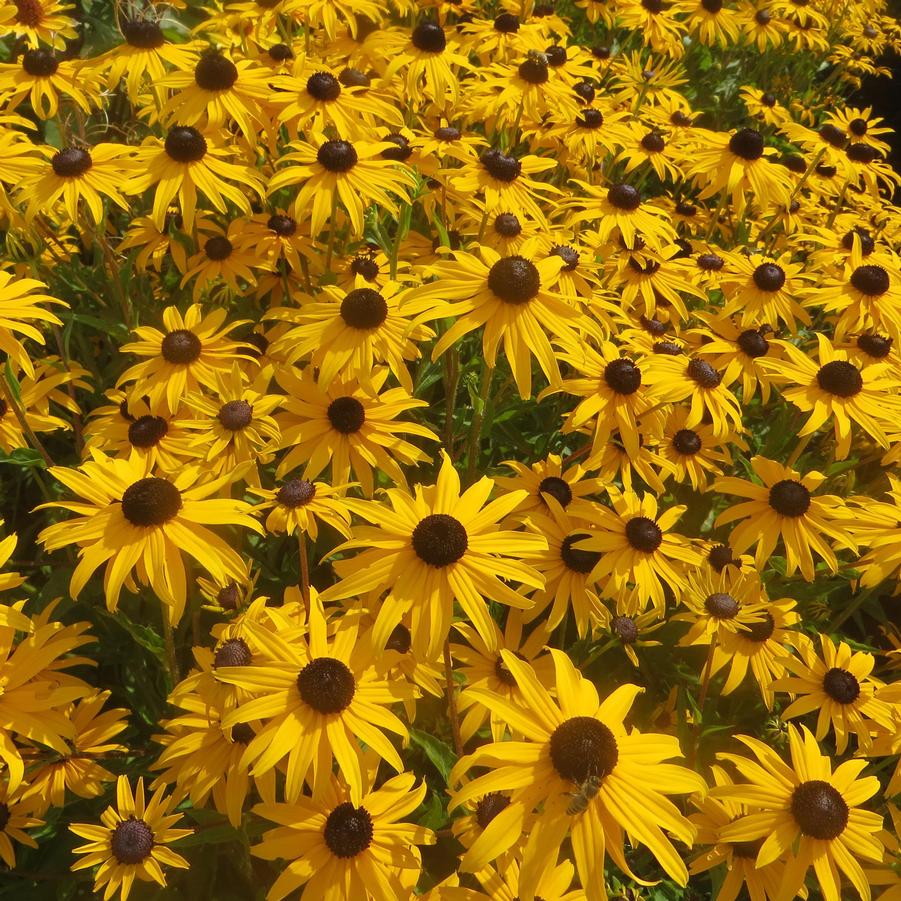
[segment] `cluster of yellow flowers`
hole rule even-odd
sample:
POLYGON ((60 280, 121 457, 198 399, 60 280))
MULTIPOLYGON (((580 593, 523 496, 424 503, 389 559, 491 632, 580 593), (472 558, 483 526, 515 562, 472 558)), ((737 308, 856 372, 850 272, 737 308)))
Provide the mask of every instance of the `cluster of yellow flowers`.
MULTIPOLYGON (((228 844, 235 857, 210 876, 210 897, 233 897, 225 882, 245 879, 244 897, 459 901, 637 898, 784 901, 797 897, 901 899, 901 691, 897 597, 901 564, 901 211, 884 120, 845 101, 901 44, 901 27, 880 0, 575 0, 262 0, 94 3, 88 16, 58 0, 16 0, 0 8, 0 209, 5 242, 0 271, 2 510, 31 555, 0 581, 28 598, 0 606, 0 856, 15 873, 14 840, 35 869, 43 848, 80 836, 73 871, 89 870, 105 899, 155 881, 174 899, 198 890, 170 871, 197 869, 207 844, 228 844), (142 706, 151 689, 135 671, 85 670, 123 640, 147 650, 165 687, 167 708, 142 706)), ((2 566, 17 548, 13 534, 0 543, 2 566)))

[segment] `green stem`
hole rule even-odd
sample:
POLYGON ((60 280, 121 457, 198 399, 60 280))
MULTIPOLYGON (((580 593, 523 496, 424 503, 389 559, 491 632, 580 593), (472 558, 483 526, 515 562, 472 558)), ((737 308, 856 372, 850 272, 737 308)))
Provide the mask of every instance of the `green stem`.
POLYGON ((493 367, 484 362, 482 372, 478 406, 474 412, 470 430, 467 460, 467 483, 471 483, 475 474, 478 462, 480 440, 490 386, 493 374, 493 367))
POLYGON ((463 747, 459 719, 453 671, 453 666, 450 648, 450 640, 449 636, 445 639, 443 655, 444 663, 445 685, 449 716, 453 739, 454 749, 458 759, 463 756, 463 747))
POLYGON ((167 669, 172 689, 180 680, 180 678, 176 654, 174 634, 169 617, 169 610, 168 606, 164 604, 160 604, 167 669))
POLYGON ((444 443, 445 449, 452 460, 454 453, 454 415, 459 378, 459 352, 456 347, 451 347, 445 355, 445 406, 444 443))

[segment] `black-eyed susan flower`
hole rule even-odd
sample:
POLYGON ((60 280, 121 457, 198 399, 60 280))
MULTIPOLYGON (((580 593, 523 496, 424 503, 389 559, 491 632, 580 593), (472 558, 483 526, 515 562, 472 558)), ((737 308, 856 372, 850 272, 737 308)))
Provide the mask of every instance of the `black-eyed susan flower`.
POLYGON ((639 418, 656 405, 645 382, 645 369, 642 363, 621 355, 619 349, 611 342, 603 342, 598 352, 584 343, 564 350, 558 355, 577 372, 580 376, 563 380, 560 390, 583 398, 564 423, 563 432, 569 433, 590 424, 593 428, 592 457, 601 454, 611 434, 616 430, 629 456, 637 457, 640 441, 639 418))
POLYGON ((722 475, 723 468, 731 462, 730 443, 745 450, 747 446, 739 435, 717 436, 712 426, 702 423, 687 427, 690 410, 684 406, 678 406, 671 411, 667 418, 663 438, 658 447, 658 456, 671 464, 668 471, 677 482, 689 482, 696 491, 705 491, 711 475, 716 476, 722 475))
POLYGON ((543 652, 550 633, 539 627, 524 635, 524 619, 520 611, 511 611, 503 631, 495 625, 493 642, 486 643, 472 626, 463 622, 456 623, 454 629, 467 644, 450 644, 453 659, 459 664, 457 671, 463 674, 466 686, 460 694, 458 710, 463 717, 460 725, 461 739, 464 744, 477 734, 488 719, 492 741, 501 742, 510 728, 505 719, 468 692, 466 688, 474 686, 487 689, 509 699, 515 696, 521 704, 523 699, 512 675, 506 667, 502 655, 504 648, 532 665, 540 681, 549 688, 553 683, 553 670, 551 658, 543 652))
POLYGON ((553 700, 532 669, 507 650, 502 652, 503 659, 523 693, 525 706, 512 703, 486 690, 470 690, 500 712, 524 740, 489 744, 460 759, 451 774, 451 782, 459 785, 464 773, 479 766, 490 770, 459 787, 451 799, 454 807, 492 791, 509 792, 511 814, 505 832, 493 837, 496 857, 518 840, 525 816, 543 803, 543 812, 532 828, 523 853, 520 891, 533 892, 540 875, 555 858, 567 834, 571 838, 576 867, 588 899, 605 901, 603 862, 606 854, 630 877, 635 877, 623 854, 623 831, 651 852, 671 878, 685 885, 688 871, 664 830, 690 846, 695 830, 665 795, 706 791, 704 781, 690 769, 662 762, 681 755, 675 737, 627 731, 623 722, 641 688, 626 683, 601 701, 593 684, 580 675, 563 651, 552 650, 556 674, 557 699, 553 700), (568 813, 571 797, 590 777, 601 783, 581 814, 568 813))
POLYGON ((68 99, 85 114, 91 113, 91 107, 99 103, 99 93, 96 81, 78 60, 64 58, 53 50, 43 47, 35 47, 25 51, 16 62, 0 64, 0 90, 3 94, 5 111, 10 112, 16 109, 27 99, 31 107, 40 119, 47 120, 57 115, 61 99, 68 99))
POLYGON ((645 378, 649 387, 648 396, 659 403, 676 403, 687 402, 689 411, 684 422, 685 428, 692 428, 700 424, 705 417, 709 418, 713 434, 721 439, 733 432, 739 433, 743 430, 741 407, 733 392, 723 385, 720 373, 708 362, 700 358, 682 355, 656 354, 648 359, 645 378))
POLYGON ((87 630, 86 622, 64 630, 58 622, 31 622, 21 611, 21 602, 14 606, 0 608, 0 684, 4 688, 0 698, 0 755, 8 770, 8 791, 15 792, 23 782, 25 767, 21 746, 15 739, 30 741, 50 748, 63 757, 71 753, 67 741, 74 736, 74 725, 66 713, 69 704, 90 693, 90 687, 80 680, 64 680, 50 672, 83 662, 84 658, 65 656, 92 639, 82 634, 87 630))
POLYGON ((196 302, 200 300, 203 293, 208 291, 211 298, 219 295, 223 287, 238 297, 246 290, 244 286, 254 286, 255 276, 251 267, 260 264, 256 254, 236 248, 237 238, 242 231, 243 221, 233 220, 226 231, 217 227, 213 232, 198 232, 199 250, 186 261, 181 286, 185 287, 193 281, 192 299, 196 302))
POLYGON ((64 302, 44 293, 39 293, 47 287, 43 282, 28 278, 15 278, 11 272, 0 270, 0 349, 30 376, 36 375, 32 359, 22 343, 23 338, 30 338, 43 346, 45 342, 44 335, 31 322, 61 325, 59 318, 39 304, 56 304, 66 306, 64 302))
POLYGON ((11 35, 24 42, 27 47, 36 48, 45 43, 57 50, 64 50, 67 42, 77 39, 76 25, 78 20, 72 15, 74 7, 58 0, 19 0, 9 5, 13 7, 2 16, 3 21, 0 25, 0 35, 4 36, 11 35))
MULTIPOLYGON (((693 797, 691 801, 698 811, 688 817, 698 830, 697 844, 711 846, 694 857, 688 866, 692 876, 726 864, 725 876, 714 901, 734 901, 745 886, 750 897, 759 901, 778 898, 785 866, 783 861, 776 860, 758 868, 756 861, 763 840, 744 842, 739 841, 727 842, 721 839, 722 830, 734 821, 751 812, 741 802, 708 794, 702 797, 693 797)), ((731 787, 734 782, 720 765, 712 765, 711 772, 713 787, 731 787)))
POLYGON ((405 487, 408 481, 400 464, 413 465, 430 459, 426 453, 402 436, 409 435, 433 441, 438 437, 423 424, 397 418, 400 414, 427 406, 426 402, 414 398, 402 387, 384 389, 389 370, 383 366, 373 372, 368 382, 374 393, 364 390, 357 379, 346 380, 336 379, 325 389, 315 380, 312 366, 300 371, 292 367, 279 367, 275 373, 278 384, 286 394, 275 419, 281 431, 281 447, 287 451, 280 461, 277 473, 279 477, 305 463, 304 478, 315 479, 328 468, 333 485, 345 485, 353 480, 360 483, 366 496, 372 497, 377 473, 383 473, 397 485, 405 487))
POLYGON ((762 254, 754 254, 749 257, 738 255, 732 258, 730 269, 735 271, 722 276, 721 281, 728 300, 722 311, 725 316, 740 313, 740 321, 743 327, 757 326, 765 324, 775 327, 781 322, 786 323, 791 331, 796 331, 796 318, 805 324, 810 325, 810 317, 799 302, 803 286, 803 264, 791 262, 791 253, 786 253, 777 258, 768 257, 762 254))
POLYGON ((267 644, 279 657, 258 662, 247 651, 222 660, 214 672, 217 679, 243 689, 252 695, 221 720, 224 728, 260 721, 241 758, 255 778, 286 762, 285 797, 290 804, 298 802, 308 781, 317 796, 328 788, 335 759, 348 786, 351 798, 358 806, 367 788, 361 741, 399 774, 404 768, 400 756, 384 730, 406 738, 408 729, 389 709, 391 704, 415 694, 414 686, 396 680, 389 682, 369 643, 359 640, 359 617, 341 617, 332 636, 327 635, 326 617, 318 597, 311 595, 309 633, 303 639, 288 633, 282 641, 272 634, 266 636, 267 644))
POLYGON ((544 578, 521 560, 522 555, 545 548, 548 542, 542 535, 501 529, 499 525, 524 499, 525 491, 511 491, 488 503, 494 482, 485 476, 461 494, 460 479, 447 454, 442 452, 442 463, 435 486, 416 485, 413 495, 396 488, 385 492, 390 507, 378 502, 347 499, 347 507, 373 525, 354 528, 354 539, 335 550, 366 548, 360 555, 335 563, 342 581, 323 592, 323 600, 338 600, 365 594, 390 592, 389 599, 381 604, 373 630, 373 643, 381 648, 406 611, 412 612, 413 645, 431 656, 438 652, 450 630, 454 599, 458 602, 486 644, 493 643, 495 631, 485 603, 490 599, 514 608, 527 609, 532 603, 506 583, 513 581, 538 589, 543 588, 544 578))
POLYGON ((267 532, 294 534, 298 533, 309 534, 314 542, 318 535, 318 521, 327 524, 348 540, 351 536, 349 511, 342 501, 341 495, 347 486, 334 486, 295 477, 285 480, 276 489, 251 488, 252 492, 264 498, 254 509, 263 512, 269 510, 265 523, 267 532))
POLYGON ((326 898, 337 886, 346 887, 347 897, 392 901, 411 895, 421 870, 421 857, 417 845, 432 844, 436 837, 429 828, 401 821, 419 806, 426 794, 425 782, 416 787, 414 774, 402 773, 374 788, 372 774, 367 774, 365 793, 359 794, 349 789, 347 781, 331 778, 326 782, 321 793, 313 798, 299 798, 291 804, 265 803, 253 808, 258 815, 280 825, 263 833, 260 843, 252 848, 253 854, 264 859, 289 861, 267 894, 267 901, 279 901, 303 886, 303 894, 326 898))
POLYGON ((118 144, 102 143, 88 148, 72 146, 59 150, 41 147, 45 160, 41 168, 21 184, 22 198, 28 201, 26 215, 29 219, 39 211, 46 215, 61 200, 72 223, 79 223, 79 202, 84 202, 95 224, 99 225, 104 219, 103 196, 122 209, 128 209, 120 188, 131 167, 127 159, 128 148, 118 144))
POLYGON ((501 342, 521 397, 526 399, 532 395, 532 359, 534 355, 547 379, 555 387, 560 385, 559 367, 548 335, 577 343, 579 331, 596 331, 592 323, 577 309, 558 296, 550 287, 554 276, 564 265, 563 259, 556 255, 535 261, 533 245, 525 244, 519 254, 503 258, 489 247, 481 247, 479 257, 459 250, 452 259, 435 264, 430 271, 437 277, 434 282, 413 290, 412 296, 418 302, 435 304, 434 317, 456 317, 453 325, 442 334, 433 350, 433 360, 445 352, 464 335, 483 326, 482 344, 485 364, 493 370, 501 342))
POLYGON ((855 735, 859 749, 865 753, 871 746, 871 733, 877 729, 892 730, 894 726, 893 707, 876 694, 882 683, 871 676, 875 662, 873 655, 863 651, 854 652, 844 640, 837 645, 825 634, 819 634, 819 654, 815 644, 805 637, 796 644, 798 656, 787 657, 783 662, 790 674, 775 681, 773 687, 776 692, 788 692, 795 698, 782 712, 781 717, 788 720, 817 710, 815 737, 821 741, 829 731, 834 731, 836 754, 844 754, 851 734, 855 735))
POLYGON ((379 393, 372 381, 382 369, 376 364, 387 363, 391 372, 408 392, 412 393, 413 385, 406 361, 420 359, 419 343, 433 336, 433 331, 421 322, 419 318, 436 318, 430 312, 432 305, 428 299, 414 297, 395 282, 389 282, 380 289, 356 288, 346 292, 334 286, 328 286, 314 299, 309 299, 298 308, 280 307, 270 312, 269 317, 294 324, 274 342, 273 353, 282 354, 287 362, 293 363, 305 357, 318 369, 317 385, 327 391, 335 379, 355 379, 371 393, 379 393))
POLYGON ((110 691, 97 691, 76 701, 66 712, 72 724, 71 751, 65 756, 41 766, 29 774, 27 787, 23 789, 23 799, 28 801, 35 813, 42 815, 51 807, 64 807, 67 791, 81 798, 94 798, 104 793, 106 783, 114 782, 116 778, 101 762, 108 755, 125 752, 128 748, 113 739, 127 728, 128 711, 123 708, 104 708, 110 697, 110 691))
POLYGON ((256 140, 258 130, 268 123, 262 107, 270 94, 268 73, 249 59, 234 59, 220 50, 209 49, 195 59, 193 67, 182 66, 156 83, 157 87, 173 91, 160 110, 160 117, 165 124, 176 122, 182 125, 216 129, 231 121, 235 122, 243 135, 250 140, 256 140))
POLYGON ((258 464, 269 462, 280 437, 278 426, 273 414, 282 402, 281 396, 267 393, 268 377, 251 381, 243 375, 236 361, 230 373, 217 372, 215 392, 189 394, 185 401, 187 409, 180 425, 191 433, 189 447, 200 455, 213 476, 228 475, 240 468, 249 483, 259 486, 258 464))
POLYGON ((276 108, 278 120, 287 124, 291 135, 296 138, 298 131, 322 133, 330 126, 340 135, 355 142, 371 136, 373 126, 377 121, 401 126, 404 121, 398 110, 383 96, 368 85, 342 84, 340 71, 334 70, 317 59, 307 57, 297 61, 289 73, 276 76, 270 83, 274 93, 270 93, 269 102, 276 108))
POLYGON ((268 189, 270 194, 287 187, 300 185, 293 204, 294 217, 299 221, 310 218, 310 234, 315 237, 321 232, 339 200, 350 219, 355 236, 362 236, 364 229, 363 217, 365 208, 372 202, 397 214, 398 206, 395 197, 404 197, 407 188, 414 184, 414 178, 407 167, 382 157, 381 153, 393 145, 385 141, 350 141, 318 134, 313 136, 313 143, 296 142, 291 145, 293 151, 282 156, 279 161, 284 164, 269 181, 268 189))
POLYGON ((33 805, 25 799, 24 786, 12 793, 6 780, 0 783, 0 858, 11 871, 16 867, 14 842, 33 848, 37 848, 37 841, 25 830, 43 826, 43 821, 34 815, 33 805))
POLYGON ((165 797, 165 788, 158 789, 149 800, 145 800, 143 778, 139 778, 133 793, 127 776, 119 776, 115 806, 109 806, 101 816, 101 825, 82 823, 71 824, 69 828, 75 835, 89 842, 74 849, 81 856, 71 867, 75 871, 100 866, 95 876, 95 891, 103 889, 105 898, 110 898, 120 890, 122 901, 126 901, 135 880, 158 883, 162 887, 167 886, 162 866, 188 869, 188 861, 168 847, 169 843, 190 835, 193 829, 174 828, 182 814, 172 813, 174 797, 165 797))
POLYGON ((641 610, 649 603, 662 612, 666 605, 664 582, 675 592, 685 587, 685 569, 700 562, 700 556, 684 537, 669 530, 686 510, 684 506, 673 506, 660 513, 656 498, 650 494, 640 495, 634 492, 621 492, 612 484, 607 490, 613 509, 597 505, 593 509, 587 538, 573 542, 574 551, 601 553, 590 574, 593 580, 609 579, 608 592, 621 590, 631 583, 636 589, 641 610))
POLYGON ((234 478, 232 472, 218 479, 204 480, 199 466, 184 466, 172 480, 148 473, 145 463, 136 459, 112 459, 95 450, 79 469, 51 467, 51 474, 81 499, 48 504, 80 515, 49 526, 40 533, 40 540, 49 551, 75 544, 79 546, 79 562, 72 573, 69 586, 72 596, 77 598, 96 569, 104 565, 104 592, 109 610, 116 610, 123 584, 134 590, 133 571, 140 584, 148 585, 166 606, 171 622, 178 622, 185 607, 187 586, 182 552, 187 553, 215 577, 241 577, 244 567, 239 554, 207 525, 238 525, 260 532, 259 524, 249 515, 251 507, 244 501, 212 497, 234 478))
POLYGON ((742 211, 748 201, 748 194, 752 193, 760 205, 780 204, 788 205, 791 185, 789 175, 781 167, 771 162, 771 157, 777 152, 772 148, 767 148, 761 132, 744 127, 731 134, 706 131, 701 142, 693 152, 685 173, 701 188, 700 198, 706 199, 725 191, 734 209, 742 211))
POLYGON ((774 552, 781 536, 785 552, 786 572, 790 575, 799 569, 807 581, 814 580, 814 550, 832 572, 836 571, 838 564, 833 545, 856 552, 857 545, 853 537, 851 515, 842 498, 834 495, 814 495, 826 478, 821 472, 811 471, 804 475, 775 461, 757 455, 750 460, 752 469, 763 485, 730 476, 717 479, 712 489, 748 499, 718 514, 716 526, 743 520, 730 534, 730 544, 737 554, 756 544, 755 561, 761 568, 774 552))
POLYGON ((251 348, 228 338, 229 333, 245 322, 226 323, 227 310, 215 309, 205 315, 201 305, 193 304, 184 315, 174 306, 167 307, 162 315, 165 332, 150 326, 141 326, 134 330, 139 340, 122 346, 122 351, 147 358, 126 370, 119 379, 118 385, 132 383, 128 396, 147 397, 151 410, 157 409, 164 400, 170 411, 177 411, 181 400, 187 393, 199 391, 201 386, 215 388, 217 375, 227 375, 236 359, 247 357, 251 348))
POLYGON ((524 489, 528 494, 511 515, 523 520, 532 512, 547 514, 550 510, 546 495, 550 496, 569 516, 584 516, 591 507, 590 495, 599 495, 604 491, 605 482, 601 479, 589 477, 585 468, 577 462, 565 464, 560 455, 550 454, 546 458, 528 466, 515 460, 504 461, 503 465, 514 472, 513 476, 498 476, 495 480, 498 486, 508 491, 524 489))
POLYGON ((572 223, 590 222, 596 224, 598 241, 604 243, 619 236, 628 248, 635 248, 639 236, 653 248, 658 249, 676 240, 676 233, 665 217, 665 210, 649 202, 644 202, 640 193, 633 185, 623 182, 607 186, 596 186, 574 179, 574 183, 580 188, 579 194, 567 203, 577 208, 572 217, 572 223))
POLYGON ((174 125, 168 131, 164 139, 152 136, 134 151, 135 173, 124 184, 122 190, 127 194, 141 194, 153 188, 152 218, 159 228, 163 227, 169 206, 177 197, 186 229, 192 229, 197 208, 198 190, 220 213, 226 213, 228 201, 244 212, 250 212, 250 203, 243 187, 258 196, 262 196, 262 182, 257 172, 249 166, 228 162, 229 151, 218 145, 220 136, 214 128, 203 133, 192 126, 174 125))
POLYGON ((764 867, 787 855, 787 861, 777 897, 792 897, 802 888, 807 871, 813 866, 825 900, 840 901, 842 873, 862 899, 870 898, 870 890, 859 859, 874 862, 882 861, 883 846, 877 835, 883 817, 860 807, 880 789, 876 776, 859 777, 867 762, 863 760, 848 761, 833 768, 830 758, 821 754, 813 735, 803 726, 801 732, 789 725, 790 765, 771 748, 757 739, 744 735, 737 736, 752 752, 757 761, 733 753, 718 755, 735 767, 746 782, 712 788, 711 795, 745 805, 753 811, 720 828, 720 840, 731 843, 764 841, 754 858, 758 867, 764 867))
POLYGON ((782 386, 782 395, 800 410, 811 415, 797 433, 799 437, 810 435, 832 420, 836 442, 835 459, 845 459, 851 449, 852 437, 851 423, 855 422, 874 440, 885 449, 890 445, 885 431, 897 421, 897 392, 901 385, 896 374, 891 373, 886 364, 876 364, 860 367, 849 361, 847 351, 836 349, 825 335, 817 333, 817 353, 819 365, 799 348, 788 342, 779 342, 787 357, 783 360, 768 359, 760 363, 782 386))

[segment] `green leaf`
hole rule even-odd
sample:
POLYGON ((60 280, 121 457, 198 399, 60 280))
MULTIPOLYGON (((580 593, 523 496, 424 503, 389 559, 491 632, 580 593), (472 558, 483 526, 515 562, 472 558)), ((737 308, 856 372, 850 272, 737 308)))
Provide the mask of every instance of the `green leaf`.
POLYGON ((27 468, 29 467, 46 468, 45 463, 39 452, 31 448, 15 448, 11 453, 0 458, 0 463, 7 463, 27 468))
POLYGON ((410 729, 410 739, 412 744, 422 749, 427 757, 440 773, 445 782, 449 781, 450 772, 457 759, 455 754, 451 747, 444 742, 429 734, 416 729, 410 729))

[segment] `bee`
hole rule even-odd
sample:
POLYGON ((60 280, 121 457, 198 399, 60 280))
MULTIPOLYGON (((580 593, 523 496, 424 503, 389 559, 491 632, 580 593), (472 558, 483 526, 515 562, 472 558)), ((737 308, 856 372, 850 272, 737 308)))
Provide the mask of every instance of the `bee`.
POLYGON ((567 815, 575 815, 583 813, 587 808, 590 802, 598 793, 602 783, 602 779, 595 775, 589 775, 578 787, 577 791, 570 793, 570 802, 566 810, 567 815))

